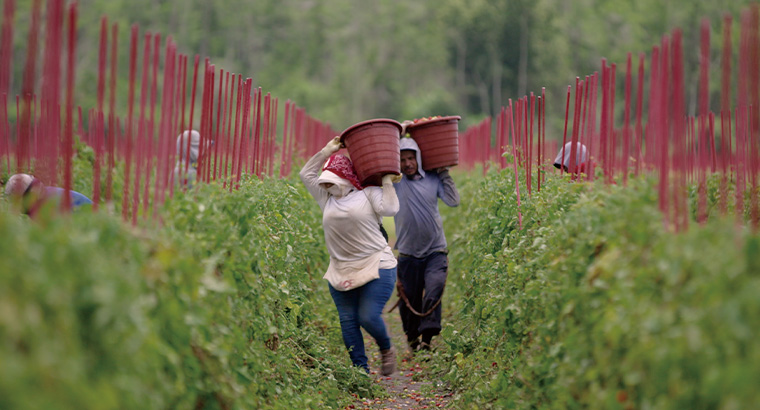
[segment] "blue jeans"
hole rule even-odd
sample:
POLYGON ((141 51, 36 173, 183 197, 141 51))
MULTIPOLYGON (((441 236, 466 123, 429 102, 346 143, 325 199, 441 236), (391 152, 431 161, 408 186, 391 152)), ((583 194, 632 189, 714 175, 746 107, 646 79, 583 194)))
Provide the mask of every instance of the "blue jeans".
POLYGON ((328 284, 331 295, 338 311, 344 344, 348 350, 352 363, 369 371, 368 363, 361 328, 365 329, 376 341, 380 350, 385 350, 391 348, 391 340, 382 316, 382 312, 386 303, 390 298, 395 287, 397 271, 395 267, 391 269, 379 269, 379 278, 371 281, 360 287, 346 291, 338 291, 328 284))

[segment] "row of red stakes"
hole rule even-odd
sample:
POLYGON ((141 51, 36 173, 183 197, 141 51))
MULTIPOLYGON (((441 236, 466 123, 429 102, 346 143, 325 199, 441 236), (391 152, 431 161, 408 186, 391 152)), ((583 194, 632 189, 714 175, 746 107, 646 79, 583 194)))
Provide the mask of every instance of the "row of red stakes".
MULTIPOLYGON (((129 43, 127 115, 116 110, 119 37, 117 23, 109 26, 107 16, 101 22, 98 63, 97 106, 84 110, 74 102, 77 4, 73 3, 66 8, 63 0, 48 0, 46 14, 46 38, 39 96, 35 93, 38 38, 41 24, 42 1, 33 1, 21 94, 16 96, 16 121, 13 127, 9 118, 9 97, 15 10, 15 0, 5 0, 0 43, 0 155, 8 172, 31 172, 49 185, 61 184, 66 189, 71 189, 74 142, 73 114, 76 106, 78 117, 77 135, 82 142, 92 147, 94 154, 92 199, 96 210, 104 197, 107 202, 113 201, 113 178, 118 160, 124 163, 121 211, 124 218, 136 223, 138 216, 155 215, 156 207, 172 196, 176 177, 186 177, 190 164, 186 160, 179 176, 172 171, 177 160, 173 144, 180 133, 194 129, 199 131, 201 140, 197 164, 198 181, 208 182, 220 179, 229 190, 238 187, 242 174, 274 177, 277 171, 279 177, 290 174, 294 157, 304 158, 337 133, 327 123, 316 120, 290 100, 285 102, 282 114, 282 131, 278 136, 279 100, 254 85, 252 79, 217 68, 207 57, 201 65, 198 54, 192 61, 192 77, 188 79, 189 57, 177 52, 177 46, 170 37, 165 40, 163 66, 161 62, 161 34, 144 33, 140 74, 139 105, 135 102, 140 40, 138 25, 131 26, 129 43), (61 76, 65 73, 65 100, 61 103, 61 76), (62 51, 66 51, 66 70, 62 69, 62 51), (160 102, 159 118, 156 122, 156 105, 160 102), (65 27, 67 31, 65 47, 62 34, 65 27), (108 87, 108 111, 104 105, 108 87), (63 127, 60 122, 60 111, 64 116, 63 127), (163 79, 159 91, 159 75, 163 79)), ((190 138, 186 138, 185 157, 190 158, 190 138)), ((64 196, 62 207, 69 210, 68 196, 64 196)))
MULTIPOLYGON (((695 183, 698 197, 696 219, 701 223, 707 220, 707 179, 710 174, 720 173, 719 211, 727 214, 730 182, 734 183, 734 210, 738 222, 744 220, 745 195, 750 197, 750 218, 755 229, 760 223, 760 200, 758 196, 758 177, 760 173, 760 38, 759 34, 760 6, 753 5, 742 12, 738 71, 732 72, 732 16, 724 15, 722 35, 720 112, 716 114, 709 108, 710 24, 706 18, 701 22, 698 112, 694 116, 686 113, 682 36, 679 28, 662 38, 661 43, 653 47, 650 55, 648 96, 644 93, 646 78, 646 54, 639 53, 637 72, 633 71, 632 55, 628 52, 623 90, 624 107, 621 125, 616 118, 616 64, 601 60, 601 71, 576 79, 575 88, 568 85, 561 157, 565 157, 564 147, 568 141, 571 148, 569 170, 572 177, 593 180, 599 167, 606 183, 627 183, 629 175, 638 175, 643 172, 654 173, 659 177, 659 204, 667 225, 678 231, 688 228, 688 186, 695 183), (580 174, 575 160, 578 143, 585 145, 591 159, 580 174), (731 82, 735 77, 737 86, 736 106, 731 106, 731 82), (646 99, 648 108, 648 121, 644 124, 642 116, 646 99), (634 74, 637 78, 635 106, 632 92, 634 74)), ((519 201, 518 165, 525 173, 525 188, 530 196, 534 181, 540 191, 542 172, 533 172, 533 166, 542 171, 550 166, 558 148, 545 140, 545 112, 546 92, 537 98, 532 93, 501 109, 494 128, 490 117, 460 135, 460 164, 466 167, 490 161, 504 169, 509 165, 501 153, 508 152, 513 158, 517 196, 519 201), (534 115, 537 119, 537 134, 534 134, 534 115)))
MULTIPOLYGON (((243 173, 273 176, 278 149, 280 176, 289 174, 293 156, 315 151, 327 139, 336 134, 327 124, 313 119, 289 101, 285 103, 282 138, 277 138, 278 100, 252 84, 252 79, 219 70, 206 59, 201 69, 199 56, 195 56, 188 104, 188 57, 178 53, 171 38, 166 41, 160 121, 155 123, 161 35, 144 34, 139 116, 134 116, 139 37, 137 25, 131 28, 127 112, 126 119, 115 112, 118 28, 112 24, 109 48, 107 18, 102 19, 99 52, 97 106, 88 110, 88 122, 85 130, 80 106, 78 136, 95 150, 93 194, 97 208, 101 195, 112 200, 113 172, 117 158, 125 162, 122 214, 136 220, 140 202, 147 216, 151 183, 154 207, 173 194, 174 137, 194 124, 199 71, 202 77, 199 177, 203 182, 222 178, 232 190, 243 173), (110 88, 107 120, 104 113, 106 78, 110 88), (105 74, 110 47, 110 72, 105 74), (101 185, 101 173, 105 173, 105 190, 101 185)), ((736 109, 731 109, 731 16, 724 17, 721 86, 720 136, 716 135, 715 114, 709 111, 710 26, 706 19, 701 26, 699 115, 686 116, 681 34, 678 29, 652 49, 649 78, 648 123, 642 124, 646 54, 639 54, 634 125, 631 129, 632 57, 628 54, 624 86, 624 109, 622 129, 615 122, 616 66, 603 60, 601 70, 576 81, 571 135, 568 131, 572 87, 568 86, 562 148, 569 139, 573 151, 579 142, 586 145, 592 157, 585 174, 593 180, 597 164, 609 184, 620 178, 626 185, 629 173, 657 171, 660 178, 660 205, 669 222, 682 230, 686 225, 686 184, 697 180, 699 198, 698 221, 706 218, 706 178, 709 171, 723 173, 720 208, 726 210, 728 181, 735 180, 737 218, 741 216, 745 189, 756 195, 758 162, 758 71, 758 6, 753 6, 742 13, 736 109), (600 82, 601 108, 597 108, 600 82)), ((41 0, 34 0, 21 95, 16 97, 16 124, 12 128, 7 114, 15 2, 5 1, 0 46, 0 92, 2 96, 0 146, 9 170, 14 157, 16 171, 32 169, 45 181, 54 184, 62 172, 66 189, 71 186, 71 155, 73 151, 74 63, 77 8, 74 2, 66 11, 62 0, 48 1, 45 49, 39 99, 34 92, 41 0), (60 122, 60 97, 64 18, 68 19, 66 87, 63 128, 60 122)), ((557 140, 545 141, 545 92, 540 97, 526 96, 500 110, 493 139, 491 117, 461 135, 460 163, 467 168, 475 163, 507 165, 507 158, 499 155, 511 145, 515 173, 519 165, 525 173, 527 193, 532 193, 534 173, 539 191, 542 173, 532 169, 547 166, 557 149, 557 140), (534 141, 534 124, 538 131, 534 141)), ((571 152, 570 174, 576 175, 575 154, 571 152)), ((753 222, 759 219, 756 199, 751 210, 753 222)))

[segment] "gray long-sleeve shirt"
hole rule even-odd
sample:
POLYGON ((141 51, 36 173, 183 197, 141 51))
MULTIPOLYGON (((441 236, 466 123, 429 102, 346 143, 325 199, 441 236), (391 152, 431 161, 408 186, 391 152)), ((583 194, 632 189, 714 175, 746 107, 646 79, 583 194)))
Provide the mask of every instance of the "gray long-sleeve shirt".
POLYGON ((397 238, 395 248, 401 253, 419 258, 423 258, 434 252, 444 250, 447 244, 438 207, 438 197, 449 207, 456 207, 459 203, 459 194, 453 180, 447 170, 440 173, 432 171, 427 171, 424 177, 418 174, 413 178, 403 177, 399 183, 394 184, 399 201, 400 208, 394 219, 397 238))

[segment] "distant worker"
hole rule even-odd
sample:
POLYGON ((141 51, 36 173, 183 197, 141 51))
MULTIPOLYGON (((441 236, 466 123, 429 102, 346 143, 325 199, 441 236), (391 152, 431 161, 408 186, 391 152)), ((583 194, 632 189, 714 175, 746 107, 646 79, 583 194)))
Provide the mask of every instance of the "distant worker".
POLYGON ((382 177, 382 187, 370 186, 364 187, 360 184, 351 160, 347 156, 335 154, 342 146, 339 137, 335 137, 326 146, 311 157, 300 172, 300 177, 310 194, 314 197, 323 213, 322 222, 327 249, 330 256, 329 266, 323 278, 328 281, 328 287, 338 312, 343 339, 353 365, 370 372, 361 327, 374 338, 380 351, 382 362, 381 373, 386 376, 396 372, 396 352, 382 316, 383 308, 392 295, 397 274, 396 269, 397 261, 381 228, 382 217, 395 216, 399 206, 392 179, 399 176, 390 174, 382 177))
POLYGON ((198 131, 194 130, 188 131, 186 130, 176 138, 176 148, 177 162, 174 171, 173 177, 175 185, 181 186, 183 185, 192 186, 196 180, 200 141, 200 135, 198 131), (188 156, 188 148, 189 150, 189 165, 186 160, 188 156))
MULTIPOLYGON (((399 211, 394 218, 397 237, 395 247, 398 251, 398 263, 399 295, 403 301, 399 306, 403 328, 411 353, 420 350, 430 350, 432 338, 441 332, 441 302, 447 277, 448 263, 448 249, 438 205, 439 198, 449 207, 459 206, 460 197, 455 184, 447 168, 425 171, 422 164, 420 148, 412 138, 401 138, 400 143, 400 164, 403 177, 399 182, 394 184, 399 200, 399 211)), ((412 122, 405 121, 401 126, 405 127, 412 122)))
MULTIPOLYGON (((553 165, 558 169, 562 169, 566 172, 570 172, 572 153, 572 142, 567 142, 563 149, 560 149, 555 160, 553 165)), ((576 161, 573 165, 577 168, 577 172, 573 169, 573 173, 585 173, 586 171, 588 157, 586 146, 577 141, 576 150, 576 161)))
MULTIPOLYGON (((18 209, 23 213, 33 216, 41 207, 45 202, 52 199, 58 201, 64 193, 65 189, 57 187, 45 186, 42 181, 30 175, 21 173, 13 175, 8 179, 4 189, 5 195, 14 205, 18 209)), ((69 192, 72 208, 77 208, 83 205, 91 205, 92 201, 84 195, 71 189, 69 192)))

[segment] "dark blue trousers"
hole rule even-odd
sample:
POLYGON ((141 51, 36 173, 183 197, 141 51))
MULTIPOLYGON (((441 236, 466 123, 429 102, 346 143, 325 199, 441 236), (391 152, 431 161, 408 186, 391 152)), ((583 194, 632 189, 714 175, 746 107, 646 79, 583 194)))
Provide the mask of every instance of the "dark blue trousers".
MULTIPOLYGON (((440 252, 435 252, 423 258, 417 258, 405 255, 400 255, 398 261, 398 278, 412 307, 419 313, 426 313, 442 296, 447 277, 448 261, 447 254, 440 252)), ((440 303, 428 316, 420 317, 411 312, 403 301, 399 305, 400 314, 404 331, 408 341, 413 341, 424 333, 434 336, 439 334, 441 329, 441 313, 442 309, 440 303)))

